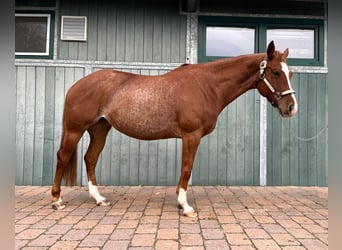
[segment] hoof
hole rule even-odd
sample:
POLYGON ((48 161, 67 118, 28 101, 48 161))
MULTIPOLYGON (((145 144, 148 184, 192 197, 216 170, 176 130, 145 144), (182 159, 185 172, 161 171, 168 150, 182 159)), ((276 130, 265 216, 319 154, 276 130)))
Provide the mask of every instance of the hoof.
POLYGON ((193 210, 186 212, 183 213, 184 216, 188 217, 193 218, 197 217, 198 214, 196 214, 198 213, 193 210))
POLYGON ((52 208, 55 210, 61 210, 65 208, 67 206, 62 202, 56 202, 52 204, 52 208))
POLYGON ((97 206, 110 206, 111 205, 110 201, 109 201, 106 199, 97 203, 97 206))

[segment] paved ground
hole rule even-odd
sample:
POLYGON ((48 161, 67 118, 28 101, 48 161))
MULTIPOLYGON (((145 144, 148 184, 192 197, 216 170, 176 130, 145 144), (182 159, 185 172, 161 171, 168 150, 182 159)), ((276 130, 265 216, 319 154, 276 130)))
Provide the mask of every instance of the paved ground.
POLYGON ((189 188, 188 201, 199 213, 198 218, 189 218, 182 216, 176 202, 175 187, 99 187, 101 194, 109 199, 113 205, 109 207, 96 207, 94 200, 89 197, 86 187, 63 187, 62 192, 63 197, 68 206, 62 211, 52 211, 50 204, 50 187, 16 186, 15 191, 16 204, 15 209, 15 233, 16 249, 221 249, 315 249, 328 249, 328 189, 324 187, 238 187, 215 186, 203 187, 194 186, 189 188))

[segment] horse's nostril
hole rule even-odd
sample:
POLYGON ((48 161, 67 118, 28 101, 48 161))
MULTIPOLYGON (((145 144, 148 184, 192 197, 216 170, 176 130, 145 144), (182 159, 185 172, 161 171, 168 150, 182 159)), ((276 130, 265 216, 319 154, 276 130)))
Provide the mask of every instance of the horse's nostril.
POLYGON ((294 109, 294 105, 292 104, 291 103, 288 107, 288 111, 291 113, 294 109))

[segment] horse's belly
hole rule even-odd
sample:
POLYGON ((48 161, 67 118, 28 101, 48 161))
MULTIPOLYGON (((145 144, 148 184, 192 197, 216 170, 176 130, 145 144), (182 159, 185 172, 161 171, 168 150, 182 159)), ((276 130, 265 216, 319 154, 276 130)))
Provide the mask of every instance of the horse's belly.
POLYGON ((135 96, 130 98, 126 98, 112 106, 111 111, 109 115, 109 119, 113 127, 125 134, 134 138, 150 140, 177 137, 181 136, 177 133, 176 114, 173 103, 168 100, 163 99, 163 96, 150 95, 148 96, 135 96))

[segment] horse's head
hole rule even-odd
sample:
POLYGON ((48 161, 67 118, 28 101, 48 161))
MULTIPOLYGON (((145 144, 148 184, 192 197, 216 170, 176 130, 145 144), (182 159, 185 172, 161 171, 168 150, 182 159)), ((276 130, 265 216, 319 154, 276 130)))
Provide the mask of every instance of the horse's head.
POLYGON ((257 88, 262 96, 266 97, 271 104, 278 109, 282 117, 291 117, 295 115, 297 111, 297 102, 295 96, 295 92, 291 86, 290 80, 292 77, 292 73, 287 66, 286 59, 288 55, 288 48, 282 53, 275 51, 274 41, 271 41, 267 48, 267 55, 265 59, 260 63, 259 82, 258 80, 257 88))

